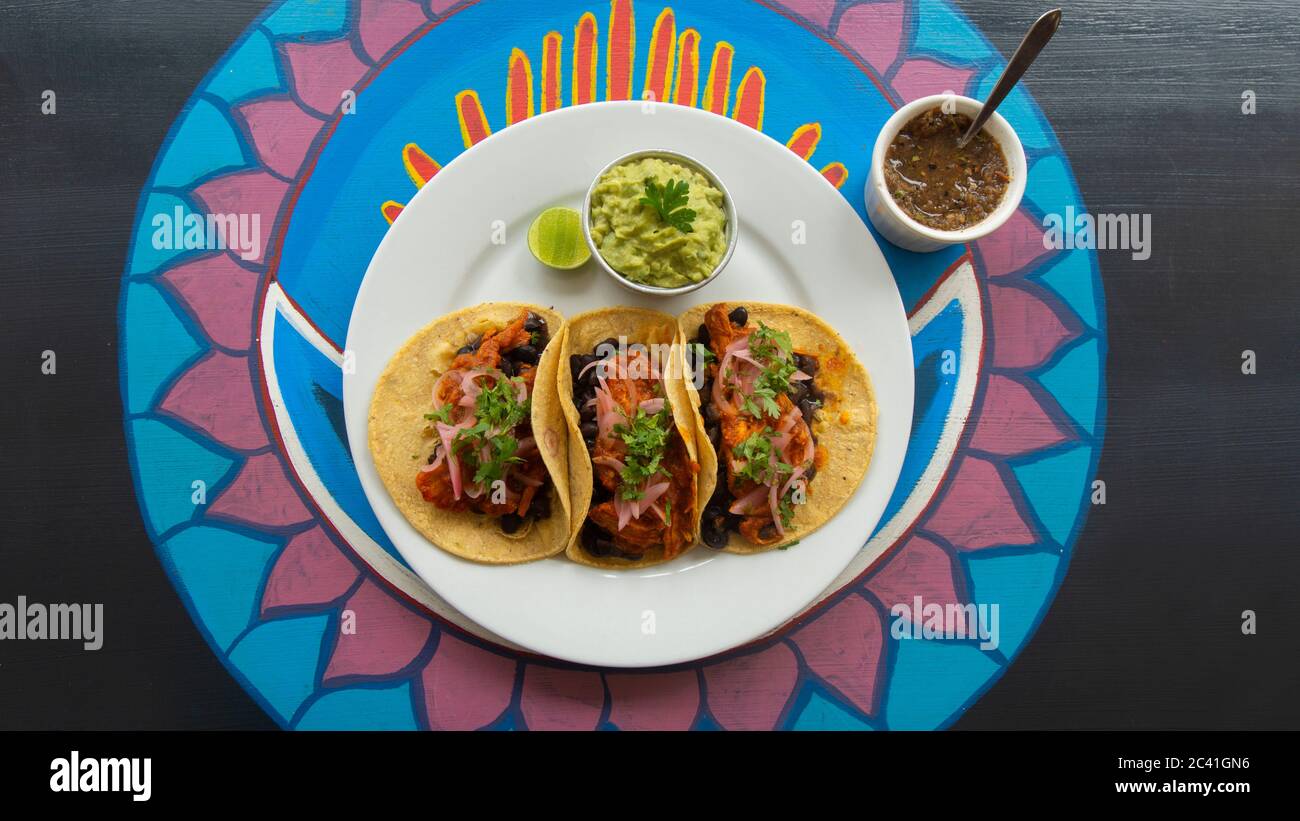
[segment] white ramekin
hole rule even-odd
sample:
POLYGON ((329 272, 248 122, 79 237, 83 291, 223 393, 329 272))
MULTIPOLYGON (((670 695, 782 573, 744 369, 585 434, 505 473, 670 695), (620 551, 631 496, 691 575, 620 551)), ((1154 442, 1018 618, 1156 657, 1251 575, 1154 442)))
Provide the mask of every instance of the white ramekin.
POLYGON ((944 231, 928 227, 908 217, 887 190, 883 173, 883 165, 888 147, 906 124, 919 114, 950 101, 955 112, 974 117, 982 107, 982 102, 961 95, 939 94, 920 98, 902 107, 886 121, 875 143, 865 195, 867 214, 872 224, 886 240, 904 249, 919 252, 929 252, 956 244, 963 244, 985 236, 1002 226, 1017 209, 1024 193, 1026 183, 1027 163, 1021 142, 1010 124, 999 113, 993 112, 983 130, 998 141, 1006 157, 1011 180, 1002 200, 992 214, 974 225, 958 231, 944 231))

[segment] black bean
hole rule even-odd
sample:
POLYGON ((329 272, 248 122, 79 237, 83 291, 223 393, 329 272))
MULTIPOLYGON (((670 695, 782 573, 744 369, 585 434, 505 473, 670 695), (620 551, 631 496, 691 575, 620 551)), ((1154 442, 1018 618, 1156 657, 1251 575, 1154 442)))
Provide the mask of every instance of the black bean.
POLYGON ((794 365, 801 371, 811 377, 816 375, 818 370, 818 362, 815 356, 798 353, 793 354, 794 365))
POLYGON ((817 471, 815 465, 809 465, 804 474, 803 478, 810 482, 816 477, 817 471))
POLYGON ((719 550, 725 548, 729 540, 729 536, 725 528, 723 517, 706 515, 702 523, 701 533, 702 539, 708 547, 719 550))
POLYGON ((710 345, 711 341, 710 333, 706 325, 700 324, 697 331, 696 339, 695 341, 707 347, 710 345))
POLYGON ((746 308, 742 306, 738 306, 729 313, 728 317, 732 324, 738 327, 744 327, 747 323, 748 317, 748 313, 746 308))
POLYGON ((792 381, 790 384, 789 397, 791 401, 797 405, 802 400, 805 398, 809 390, 809 386, 807 381, 792 381))
POLYGON ((522 524, 523 521, 521 517, 513 513, 503 515, 500 519, 500 526, 503 533, 508 534, 512 534, 516 532, 522 524))
POLYGON ((515 362, 536 365, 539 359, 539 354, 537 349, 531 345, 522 345, 508 352, 507 356, 515 362))
POLYGON ((717 424, 720 420, 721 414, 716 405, 712 401, 702 405, 703 416, 706 422, 710 424, 717 424))
POLYGON ((809 399, 820 404, 824 402, 824 394, 814 382, 809 385, 808 394, 809 399))
POLYGON ((593 405, 588 405, 584 402, 580 407, 579 413, 581 422, 584 423, 592 422, 596 419, 597 413, 596 407, 593 405))
POLYGON ((594 542, 591 552, 593 556, 612 556, 621 554, 614 542, 608 539, 597 537, 594 542))
POLYGON ((592 552, 597 534, 597 528, 589 522, 582 528, 580 535, 580 539, 583 549, 592 552))
POLYGON ((545 350, 550 341, 549 335, 542 333, 534 333, 532 337, 532 344, 536 347, 539 352, 545 350))
POLYGON ((437 453, 437 449, 432 453, 431 453, 427 460, 426 464, 432 464, 435 460, 437 453))
POLYGON ((815 400, 806 398, 798 402, 798 407, 806 423, 811 425, 816 411, 820 408, 821 403, 815 400))
POLYGON ((471 344, 466 344, 456 351, 456 355, 470 354, 474 353, 476 349, 475 345, 471 344))
POLYGON ((759 529, 759 538, 765 541, 775 538, 777 534, 775 524, 770 523, 759 529))
POLYGON ((498 368, 505 376, 510 377, 514 376, 516 372, 516 364, 507 358, 501 358, 498 368))
POLYGON ((716 451, 721 451, 721 439, 720 426, 716 425, 712 425, 707 427, 706 428, 706 432, 711 443, 716 451))
POLYGON ((580 430, 584 438, 589 444, 594 442, 598 432, 598 426, 594 421, 585 423, 580 426, 580 430))
POLYGON ((529 515, 536 520, 542 520, 550 517, 552 510, 550 493, 547 489, 541 488, 534 496, 529 507, 529 515))
POLYGON ((529 312, 523 326, 524 330, 531 332, 540 332, 544 334, 547 332, 547 324, 545 319, 533 312, 529 312))

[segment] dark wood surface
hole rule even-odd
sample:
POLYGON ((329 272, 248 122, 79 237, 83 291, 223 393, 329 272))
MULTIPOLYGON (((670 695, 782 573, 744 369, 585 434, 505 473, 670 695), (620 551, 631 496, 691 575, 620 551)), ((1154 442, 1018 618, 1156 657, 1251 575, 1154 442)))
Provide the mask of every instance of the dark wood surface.
MULTIPOLYGON (((1108 504, 1092 510, 1065 582, 1040 629, 1011 669, 955 726, 968 728, 1300 728, 1300 502, 1300 266, 1293 246, 1300 229, 1300 13, 1289 0, 1250 0, 1229 5, 1172 0, 1150 3, 1078 2, 1065 5, 1063 28, 1025 80, 1066 149, 1091 211, 1151 213, 1155 250, 1146 262, 1119 251, 1101 253, 1109 335, 1107 432, 1099 473, 1108 485, 1108 504), (1239 617, 1246 608, 1258 613, 1258 635, 1242 636, 1239 617), (1258 356, 1258 374, 1241 374, 1241 354, 1248 348, 1258 356), (1244 90, 1257 94, 1257 114, 1240 113, 1244 90)), ((137 197, 165 132, 202 77, 264 3, 147 1, 91 3, 0 2, 0 340, 4 435, 0 458, 0 600, 101 601, 112 616, 110 640, 97 654, 34 641, 0 643, 0 728, 268 728, 273 726, 209 652, 167 581, 142 528, 125 459, 117 376, 116 311, 120 276, 137 197), (50 87, 59 93, 57 117, 39 115, 40 92, 50 87), (58 352, 59 375, 41 377, 38 359, 45 348, 58 352)), ((1043 6, 995 0, 957 0, 958 4, 1005 54, 1043 6)))

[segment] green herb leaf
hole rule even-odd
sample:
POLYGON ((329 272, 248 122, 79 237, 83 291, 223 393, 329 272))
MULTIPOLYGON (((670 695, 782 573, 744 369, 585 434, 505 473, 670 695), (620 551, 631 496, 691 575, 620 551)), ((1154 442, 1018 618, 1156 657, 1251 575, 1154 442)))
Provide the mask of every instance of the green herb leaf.
POLYGON ((644 180, 645 195, 639 200, 641 204, 655 209, 663 222, 684 233, 693 233, 693 221, 697 216, 695 211, 687 207, 689 190, 689 184, 684 180, 670 180, 665 187, 660 187, 655 177, 649 177, 644 180))
POLYGON ((641 486, 657 474, 669 475, 662 462, 672 427, 670 406, 666 403, 662 411, 652 415, 639 408, 626 424, 616 424, 613 428, 614 434, 623 440, 626 446, 626 453, 623 460, 625 467, 620 476, 622 483, 619 495, 625 500, 636 500, 643 496, 641 486))
POLYGON ((776 434, 770 429, 766 428, 751 435, 733 448, 732 457, 743 460, 744 464, 736 471, 736 476, 761 484, 772 485, 780 481, 781 476, 793 473, 793 468, 778 456, 774 459, 774 451, 773 440, 776 434))
POLYGON ((450 403, 448 403, 430 413, 424 414, 424 418, 429 421, 440 422, 447 424, 451 424, 451 416, 454 406, 450 403))

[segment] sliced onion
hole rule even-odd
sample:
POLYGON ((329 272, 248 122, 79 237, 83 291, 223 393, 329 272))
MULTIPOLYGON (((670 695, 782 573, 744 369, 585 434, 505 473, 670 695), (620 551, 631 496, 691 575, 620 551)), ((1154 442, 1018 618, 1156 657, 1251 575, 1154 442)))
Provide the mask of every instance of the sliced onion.
POLYGON ((781 488, 780 495, 783 498, 795 482, 806 473, 805 467, 799 467, 794 470, 789 478, 781 488))
POLYGON ((642 489, 642 495, 640 499, 635 500, 635 516, 638 518, 643 513, 662 496, 670 488, 670 483, 666 482, 661 482, 648 486, 642 489))
POLYGON ((640 403, 640 408, 648 414, 657 414, 663 410, 665 403, 665 399, 661 397, 645 400, 640 403))
POLYGON ((627 468, 622 461, 614 457, 601 456, 593 458, 593 464, 611 468, 621 473, 627 468))
POLYGON ((617 495, 615 495, 614 502, 615 508, 619 515, 618 524, 618 530, 621 531, 632 518, 632 507, 630 502, 622 499, 617 495))
POLYGON ((771 510, 773 523, 779 536, 783 538, 785 534, 781 521, 779 510, 779 497, 777 484, 773 484, 770 488, 769 493, 769 503, 771 510))
POLYGON ((741 515, 747 515, 761 508, 761 504, 765 496, 768 495, 769 490, 766 485, 760 485, 754 490, 732 503, 728 509, 730 513, 741 515))
POLYGON ((519 440, 516 452, 517 455, 523 455, 531 452, 537 449, 536 441, 535 437, 526 437, 523 439, 519 440))
POLYGON ((449 380, 460 379, 463 375, 461 371, 457 369, 451 369, 442 374, 434 383, 432 393, 432 400, 436 410, 440 405, 438 395, 440 387, 444 381, 449 380))
POLYGON ((790 377, 791 380, 796 381, 812 380, 812 376, 803 372, 800 370, 796 370, 790 377))

